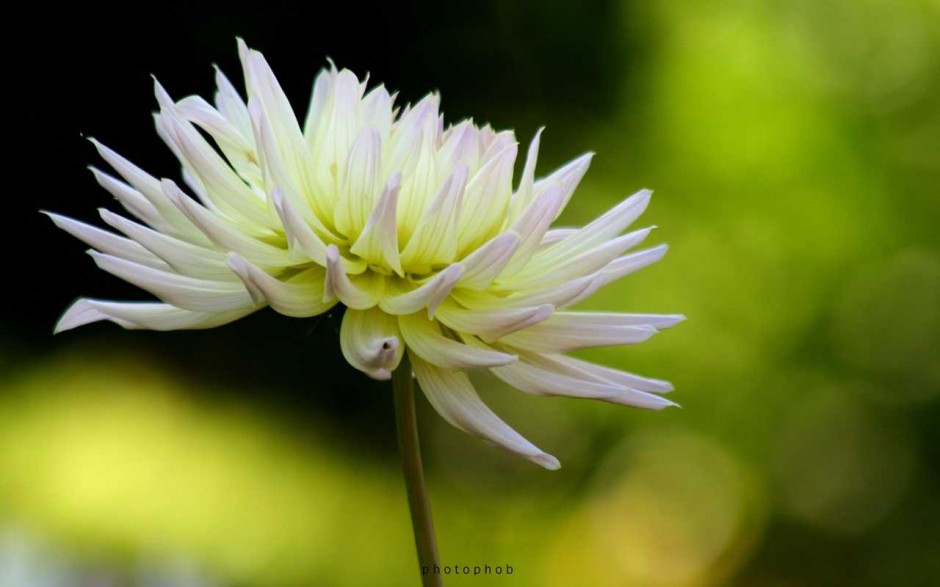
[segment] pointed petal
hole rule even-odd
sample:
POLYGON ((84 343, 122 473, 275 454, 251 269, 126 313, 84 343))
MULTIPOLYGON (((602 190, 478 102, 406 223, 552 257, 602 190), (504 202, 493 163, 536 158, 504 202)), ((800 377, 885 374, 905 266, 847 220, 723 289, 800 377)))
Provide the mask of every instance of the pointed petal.
POLYGON ((420 286, 404 293, 384 297, 379 303, 380 308, 390 314, 397 315, 411 314, 428 307, 428 318, 433 317, 436 310, 443 300, 448 296, 455 286, 463 272, 463 267, 459 264, 453 264, 426 281, 420 286))
MULTIPOLYGON (((293 204, 279 190, 275 190, 273 196, 274 205, 281 220, 291 251, 291 259, 309 259, 321 266, 326 267, 326 259, 327 245, 301 216, 296 210, 293 204)), ((367 267, 366 263, 360 259, 351 260, 341 255, 340 259, 344 271, 348 274, 361 274, 367 267)))
POLYGON ((352 366, 375 379, 386 380, 391 379, 391 374, 398 366, 404 352, 404 346, 399 339, 397 320, 376 308, 363 311, 347 309, 344 315, 340 335, 341 348, 344 356, 352 366))
POLYGON ((252 139, 250 119, 246 104, 234 86, 217 66, 215 78, 217 89, 214 100, 217 109, 241 134, 246 141, 252 139))
POLYGON ((519 274, 507 278, 503 284, 501 279, 497 284, 514 289, 537 289, 551 286, 586 275, 591 274, 605 266, 626 250, 642 242, 653 228, 646 228, 620 236, 592 249, 575 256, 562 259, 554 265, 547 267, 539 267, 532 263, 528 264, 519 274))
POLYGON ((553 361, 589 373, 597 379, 609 381, 627 388, 661 394, 670 392, 674 390, 673 385, 668 381, 640 376, 578 359, 562 355, 544 355, 553 361))
POLYGON ((478 138, 478 132, 471 120, 464 120, 444 133, 441 146, 437 152, 437 168, 443 170, 455 168, 458 164, 462 163, 470 169, 477 169, 479 165, 480 151, 480 144, 478 138))
POLYGON ((264 183, 268 197, 273 199, 274 193, 280 193, 304 221, 317 233, 325 238, 334 235, 323 220, 332 218, 332 213, 323 208, 320 200, 308 196, 305 178, 291 171, 282 153, 273 129, 259 100, 252 98, 249 103, 249 109, 251 124, 259 149, 260 164, 264 171, 264 183))
POLYGON ((236 252, 258 265, 265 267, 286 267, 292 265, 287 250, 270 245, 244 233, 226 220, 197 203, 186 195, 171 180, 163 180, 162 184, 167 197, 215 244, 224 250, 236 252))
POLYGON ((599 380, 587 372, 573 367, 567 364, 554 361, 548 356, 528 353, 520 357, 520 361, 511 365, 491 369, 494 375, 521 391, 540 395, 559 396, 600 400, 634 407, 659 410, 676 404, 657 395, 618 385, 614 382, 599 380))
POLYGON ((564 187, 564 196, 562 205, 559 214, 563 211, 583 177, 587 171, 595 153, 587 153, 565 165, 551 174, 547 177, 536 182, 534 189, 537 191, 541 186, 554 182, 560 182, 564 187))
POLYGON ((545 247, 558 242, 568 237, 577 232, 580 229, 563 227, 548 230, 543 237, 540 243, 540 247, 545 247))
MULTIPOLYGON (((157 210, 142 194, 125 183, 91 166, 89 168, 98 184, 112 194, 117 201, 129 212, 153 228, 172 235, 176 231, 171 224, 165 220, 157 210)), ((202 242, 209 242, 203 235, 199 234, 202 242)), ((198 232, 193 226, 194 232, 198 232)))
POLYGON ((326 111, 331 97, 331 88, 335 74, 329 70, 324 68, 317 75, 315 79, 307 116, 305 120, 303 131, 309 148, 313 152, 315 134, 320 130, 322 126, 328 124, 326 111))
POLYGON ((361 106, 361 124, 363 128, 373 128, 377 129, 383 139, 387 138, 390 133, 393 118, 392 109, 394 99, 383 86, 378 86, 371 91, 363 98, 361 106))
POLYGON ((100 252, 108 254, 157 269, 169 269, 168 265, 140 244, 128 239, 100 229, 91 225, 63 216, 48 212, 41 212, 50 218, 56 226, 100 252))
POLYGON ((561 327, 574 327, 579 328, 629 326, 648 326, 658 329, 668 329, 685 320, 686 316, 679 314, 640 314, 597 312, 554 312, 551 320, 552 324, 561 327))
POLYGON ((549 470, 555 470, 561 467, 557 459, 541 450, 516 432, 490 410, 481 400, 465 374, 436 367, 411 353, 414 370, 420 386, 428 400, 439 414, 448 422, 459 429, 476 436, 529 460, 549 470))
POLYGON ((335 224, 338 231, 352 241, 356 240, 365 227, 374 204, 376 195, 381 187, 380 173, 381 169, 382 141, 379 131, 373 128, 365 128, 354 142, 340 174, 340 191, 334 215, 335 224))
POLYGON ((512 194, 512 174, 518 145, 512 143, 490 158, 484 166, 471 178, 466 187, 458 220, 458 255, 465 255, 500 229, 512 194))
POLYGON ((631 326, 586 324, 562 320, 555 320, 553 316, 547 320, 521 331, 510 334, 500 341, 528 351, 544 353, 566 352, 586 348, 640 343, 648 339, 659 331, 655 328, 648 326, 631 326))
POLYGON ((396 214, 401 178, 400 174, 395 173, 388 182, 360 236, 350 249, 352 253, 361 257, 373 265, 392 270, 400 276, 403 275, 398 246, 396 214))
POLYGON ((176 105, 179 114, 186 120, 198 126, 210 135, 240 178, 256 186, 262 187, 264 183, 262 174, 258 164, 258 156, 256 152, 254 136, 250 134, 250 123, 248 128, 249 132, 247 138, 236 125, 199 96, 189 96, 179 101, 176 105))
POLYGON ((660 260, 668 250, 668 245, 664 244, 653 248, 636 252, 618 258, 612 261, 601 271, 602 279, 599 286, 608 284, 634 272, 660 260))
POLYGON ((582 299, 586 293, 593 293, 592 287, 595 281, 599 279, 595 274, 583 277, 540 289, 511 293, 507 295, 499 295, 490 291, 473 291, 462 289, 456 290, 453 295, 454 299, 469 309, 478 309, 482 310, 508 308, 530 307, 550 304, 558 308, 571 304, 582 299))
MULTIPOLYGON (((509 385, 526 393, 551 396, 555 395, 573 397, 599 399, 615 396, 623 391, 624 387, 613 382, 596 378, 585 372, 579 375, 575 369, 547 369, 552 363, 533 361, 541 356, 537 354, 522 352, 519 361, 505 366, 494 367, 489 370, 509 385)), ((461 337, 470 345, 485 348, 493 348, 469 337, 461 337)))
POLYGON ((444 336, 437 322, 428 319, 419 312, 411 315, 399 316, 399 327, 407 345, 413 352, 434 365, 447 369, 462 370, 503 365, 516 360, 516 356, 496 351, 474 348, 444 336))
POLYGON ((514 222, 529 205, 535 195, 534 186, 534 177, 540 143, 540 138, 545 128, 541 126, 536 132, 530 144, 518 189, 512 198, 510 206, 509 219, 514 222))
POLYGON ((465 270, 458 287, 474 290, 481 290, 487 288, 506 266, 521 243, 520 235, 512 231, 507 231, 495 237, 462 260, 465 270))
POLYGON ((276 311, 287 316, 303 318, 322 314, 334 306, 336 301, 326 302, 322 301, 326 271, 319 267, 312 267, 286 280, 276 278, 235 253, 230 253, 227 258, 228 266, 242 281, 256 304, 267 303, 276 311))
POLYGON ((207 279, 223 281, 233 281, 235 277, 226 265, 224 254, 216 250, 208 249, 177 239, 128 220, 105 209, 99 209, 102 218, 107 224, 120 231, 160 258, 174 270, 182 274, 207 279))
MULTIPOLYGON (((513 275, 526 266, 539 247, 543 237, 551 223, 557 215, 563 200, 564 194, 561 184, 555 183, 549 185, 539 194, 535 198, 512 227, 513 231, 521 235, 522 239, 518 248, 504 270, 504 275, 513 275)), ((572 255, 576 254, 573 250, 572 255)))
POLYGON ((486 310, 468 310, 453 302, 444 302, 436 314, 437 319, 446 326, 458 332, 476 335, 488 343, 501 337, 539 323, 551 317, 554 308, 549 304, 533 307, 509 308, 497 308, 486 310))
POLYGON ((532 261, 534 266, 542 268, 551 266, 563 259, 577 255, 596 247, 617 236, 640 216, 647 209, 652 193, 648 190, 641 190, 607 212, 597 219, 551 247, 541 250, 532 261))
POLYGON ((415 230, 401 254, 402 262, 405 266, 419 268, 418 272, 425 268, 429 270, 432 265, 453 262, 457 252, 456 225, 461 198, 466 184, 468 170, 465 164, 459 163, 440 189, 424 213, 415 230))
POLYGON ((329 301, 335 297, 350 308, 363 310, 370 308, 378 304, 383 295, 384 289, 384 278, 372 272, 366 272, 355 284, 346 273, 345 273, 338 248, 332 244, 328 246, 326 262, 327 266, 323 297, 323 301, 329 301))
POLYGON ((430 205, 429 201, 438 189, 438 172, 435 160, 439 130, 435 117, 428 116, 419 131, 420 138, 412 155, 414 161, 408 161, 402 171, 403 176, 399 209, 399 229, 402 241, 406 242, 412 238, 425 210, 430 205))
POLYGON ((163 130, 184 167, 205 187, 204 192, 214 206, 227 216, 235 220, 244 220, 246 226, 276 227, 274 220, 268 211, 265 201, 252 191, 193 125, 184 119, 174 104, 162 109, 159 115, 163 130))
POLYGON ((162 300, 183 309, 205 312, 222 312, 252 306, 253 304, 248 293, 241 283, 213 281, 180 275, 169 271, 163 271, 142 265, 113 256, 89 251, 99 268, 141 288, 148 291, 162 300))
MULTIPOLYGON (((199 245, 206 242, 206 237, 172 203, 163 192, 160 181, 146 173, 126 159, 94 139, 90 139, 101 157, 138 193, 144 197, 166 223, 166 227, 154 226, 154 227, 199 245)), ((113 190, 112 194, 121 199, 113 190)))
POLYGON ((58 333, 97 321, 108 320, 128 329, 142 329, 164 331, 172 330, 213 328, 236 320, 256 310, 254 305, 222 312, 198 312, 182 309, 168 304, 148 302, 115 302, 83 298, 78 300, 65 312, 56 325, 54 332, 58 333))
MULTIPOLYGON (((245 75, 248 97, 259 100, 264 112, 266 120, 270 123, 280 156, 283 160, 287 170, 301 188, 309 186, 309 171, 312 158, 292 107, 269 65, 261 53, 248 49, 243 42, 239 39, 239 53, 245 75)), ((269 152, 273 150, 273 145, 265 145, 269 152)), ((318 194, 312 192, 311 196, 317 198, 318 194)))
POLYGON ((360 103, 359 82, 355 75, 347 70, 340 72, 334 70, 322 73, 316 82, 311 110, 306 123, 307 142, 311 160, 310 171, 314 198, 318 200, 323 210, 333 210, 337 191, 336 187, 337 171, 346 161, 352 145, 359 131, 357 123, 360 103))

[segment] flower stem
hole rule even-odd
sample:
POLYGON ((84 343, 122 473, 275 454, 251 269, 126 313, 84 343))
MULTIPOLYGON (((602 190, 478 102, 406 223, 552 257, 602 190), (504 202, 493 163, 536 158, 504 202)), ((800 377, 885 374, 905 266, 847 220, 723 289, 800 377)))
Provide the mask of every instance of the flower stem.
POLYGON ((402 459, 403 470, 423 586, 428 587, 441 586, 440 564, 430 506, 429 496, 424 478, 416 420, 412 369, 406 352, 399 366, 393 373, 392 383, 393 387, 398 440, 402 459))

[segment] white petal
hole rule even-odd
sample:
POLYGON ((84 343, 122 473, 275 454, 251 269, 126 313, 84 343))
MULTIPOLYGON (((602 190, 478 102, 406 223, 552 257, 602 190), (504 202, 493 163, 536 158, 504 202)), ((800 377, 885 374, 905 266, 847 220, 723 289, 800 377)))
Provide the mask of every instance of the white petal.
POLYGON ((417 152, 413 165, 409 163, 402 172, 402 181, 399 211, 399 228, 403 242, 407 242, 412 237, 420 222, 424 212, 429 205, 432 197, 439 190, 438 177, 438 172, 435 161, 435 154, 438 143, 438 128, 434 118, 428 117, 427 121, 421 130, 421 139, 416 148, 417 152))
MULTIPOLYGON (((564 198, 563 187, 559 183, 549 184, 540 194, 539 193, 513 225, 512 230, 523 237, 518 248, 504 270, 504 274, 509 275, 515 274, 527 264, 539 247, 543 237, 551 223, 557 215, 564 198)), ((573 250, 571 255, 577 254, 573 250)))
POLYGON ((313 147, 315 134, 320 130, 321 125, 328 124, 326 110, 329 106, 329 101, 331 98, 331 87, 335 73, 326 69, 322 69, 318 74, 315 79, 307 116, 304 125, 304 134, 309 146, 312 151, 313 147))
POLYGON ((566 365, 589 373, 598 379, 612 382, 628 388, 655 393, 667 393, 674 390, 673 385, 667 381, 645 377, 599 365, 586 361, 562 355, 546 355, 546 357, 557 363, 566 365))
POLYGON ((658 329, 668 329, 687 319, 683 314, 639 314, 596 312, 554 312, 551 320, 552 324, 561 327, 573 326, 581 328, 627 326, 648 326, 658 329))
MULTIPOLYGON (((239 38, 239 52, 246 79, 247 91, 250 98, 256 97, 260 102, 277 142, 277 148, 289 173, 295 178, 298 185, 304 187, 310 183, 309 176, 312 158, 292 107, 265 59, 259 52, 249 50, 239 38)), ((321 209, 325 209, 325 203, 320 201, 317 193, 312 193, 321 209)), ((272 145, 267 145, 266 149, 271 150, 272 145)))
POLYGON ((386 380, 391 378, 391 374, 398 366, 404 352, 404 346, 399 340, 397 320, 374 307, 373 309, 363 311, 347 309, 344 315, 340 335, 341 348, 344 356, 351 365, 375 379, 386 380))
POLYGON ((541 137, 544 127, 540 127, 536 132, 530 144, 518 189, 513 196, 510 204, 509 219, 514 222, 529 205, 535 195, 534 184, 534 177, 541 137))
POLYGON ((148 291, 162 300, 175 306, 185 309, 204 312, 220 312, 253 306, 250 295, 240 283, 212 281, 180 275, 172 272, 159 270, 91 250, 90 254, 99 268, 148 291))
POLYGON ((551 247, 541 250, 533 260, 533 266, 547 267, 556 263, 560 260, 580 254, 598 246, 618 235, 638 218, 646 210, 652 193, 648 190, 641 190, 607 212, 597 219, 551 247))
POLYGON ((256 306, 248 305, 242 308, 221 312, 198 312, 182 309, 168 304, 148 302, 115 302, 82 298, 78 300, 65 312, 56 325, 54 333, 58 333, 97 321, 108 320, 128 329, 143 329, 163 331, 187 329, 202 329, 216 327, 236 320, 256 310, 256 306))
MULTIPOLYGON (((602 399, 615 396, 624 391, 624 387, 613 382, 598 379, 585 372, 579 375, 572 370, 545 368, 551 367, 551 363, 541 365, 531 359, 538 359, 540 355, 533 353, 520 353, 520 360, 509 365, 490 368, 491 372, 511 386, 524 392, 538 395, 578 397, 583 398, 602 399)), ((462 337, 469 345, 489 347, 471 337, 462 337)))
POLYGON ((197 246, 153 230, 124 218, 105 209, 100 209, 99 213, 106 223, 134 240, 159 257, 177 272, 195 277, 224 281, 232 281, 234 276, 225 264, 225 258, 223 253, 197 246))
POLYGON ((495 234, 502 225, 512 193, 512 173, 518 146, 514 143, 507 146, 491 158, 487 162, 468 182, 462 202, 458 223, 458 254, 464 255, 477 246, 479 242, 495 234))
MULTIPOLYGON (((172 225, 165 220, 157 210, 142 194, 125 183, 91 166, 89 168, 99 185, 111 193, 118 202, 129 212, 153 228, 172 235, 175 231, 172 225)), ((199 234, 203 242, 209 242, 203 235, 199 234)))
MULTIPOLYGON (((166 227, 151 225, 156 228, 197 244, 207 243, 207 239, 173 204, 163 192, 159 181, 94 139, 90 139, 100 155, 126 181, 143 197, 148 201, 166 223, 166 227)), ((115 197, 120 197, 113 190, 115 197)))
POLYGON ((336 75, 334 81, 332 106, 324 141, 320 151, 314 153, 315 159, 322 160, 328 166, 334 163, 338 165, 344 162, 358 133, 358 121, 360 102, 360 86, 358 78, 351 71, 344 69, 336 75))
POLYGON ((462 370, 508 364, 517 358, 513 355, 490 350, 474 348, 444 336, 437 322, 428 319, 419 312, 411 315, 399 316, 399 328, 409 349, 427 361, 441 368, 462 370))
POLYGON ((323 295, 323 301, 329 301, 336 297, 349 308, 358 309, 367 309, 376 305, 383 296, 384 288, 384 278, 374 272, 367 272, 361 276, 357 283, 353 282, 344 270, 339 251, 336 245, 330 244, 327 251, 327 265, 326 278, 323 295))
POLYGON ((267 303, 276 311, 287 316, 304 318, 324 313, 335 305, 335 301, 323 302, 323 294, 325 282, 325 271, 319 267, 312 267, 286 280, 276 278, 235 253, 230 253, 227 258, 228 266, 243 282, 255 303, 267 303))
POLYGON ((513 430, 484 404, 477 394, 466 374, 438 368, 411 353, 413 366, 420 386, 429 402, 444 419, 459 429, 482 438, 487 441, 529 460, 549 470, 555 470, 561 467, 556 458, 544 452, 513 430))
POLYGON ((123 258, 144 265, 158 269, 169 269, 168 265, 141 245, 131 240, 64 216, 48 212, 43 212, 61 229, 101 252, 123 258))
MULTIPOLYGON (((326 267, 326 259, 327 245, 297 212, 293 204, 278 189, 273 192, 273 199, 275 207, 283 225, 291 251, 291 258, 297 260, 309 259, 322 267, 326 267)), ((351 274, 360 274, 367 268, 367 264, 360 259, 351 260, 341 255, 340 259, 344 272, 351 274)))
POLYGON ((416 268, 415 273, 428 272, 432 265, 453 262, 457 252, 456 225, 461 198, 466 184, 468 170, 465 164, 459 163, 440 189, 435 197, 425 211, 415 230, 401 254, 402 263, 409 268, 416 268))
POLYGON ((453 302, 445 302, 438 310, 436 316, 439 321, 448 327, 458 332, 471 334, 479 336, 485 341, 490 342, 508 334, 518 331, 548 319, 552 314, 554 307, 549 304, 533 307, 497 308, 486 310, 468 310, 453 302))
POLYGON ((471 120, 465 120, 445 133, 442 146, 437 150, 437 165, 439 169, 445 170, 454 168, 460 163, 467 165, 469 169, 477 169, 480 155, 476 129, 471 120))
POLYGON ((220 112, 199 96, 188 96, 175 104, 175 108, 184 119, 197 125, 213 137, 222 149, 236 148, 247 154, 248 152, 253 151, 253 144, 220 112))
POLYGON ((590 373, 561 362, 555 361, 551 357, 537 354, 528 354, 520 357, 520 361, 511 365, 490 369, 495 375, 510 385, 525 392, 542 395, 561 396, 600 400, 635 407, 659 410, 676 404, 657 395, 618 385, 614 382, 597 379, 590 373))
POLYGON ((487 288, 502 271, 510 260, 521 242, 520 236, 512 231, 507 231, 495 237, 462 260, 465 269, 459 287, 474 290, 481 290, 487 288))
POLYGON ((332 219, 332 213, 322 206, 321 200, 316 198, 308 198, 309 191, 304 177, 290 170, 282 153, 273 129, 259 100, 252 98, 249 104, 249 110, 252 128, 259 146, 259 154, 265 175, 265 185, 267 196, 273 200, 274 193, 281 193, 299 215, 320 235, 326 237, 334 234, 326 225, 323 219, 332 219))
POLYGON ((563 227, 548 230, 543 237, 540 243, 541 248, 558 242, 577 232, 580 229, 574 228, 567 228, 563 227))
POLYGON ((412 173, 417 165, 424 151, 422 147, 432 136, 437 124, 437 119, 440 97, 433 93, 426 96, 411 109, 402 114, 394 126, 392 132, 392 148, 388 158, 383 159, 384 168, 383 173, 391 173, 397 171, 406 177, 412 173))
POLYGON ((246 141, 252 139, 250 119, 246 104, 233 85, 220 69, 215 67, 216 73, 215 77, 217 88, 214 101, 218 110, 232 125, 236 127, 246 141))
POLYGON ((340 192, 335 211, 334 218, 337 230, 353 242, 362 231, 373 208, 375 197, 381 186, 380 174, 381 170, 382 140, 379 131, 373 128, 365 128, 355 140, 340 174, 340 192))
POLYGON ((472 291, 464 289, 459 289, 454 292, 453 297, 467 308, 474 309, 489 309, 529 307, 550 304, 557 308, 572 304, 582 299, 589 293, 593 293, 595 281, 600 278, 596 275, 586 276, 545 288, 500 295, 491 291, 472 291))
POLYGON ((383 86, 378 86, 371 91, 363 98, 361 106, 361 123, 362 127, 367 128, 371 127, 377 129, 383 139, 387 138, 390 132, 393 116, 392 111, 394 99, 383 86))
POLYGON ((445 298, 450 294, 463 272, 463 267, 459 264, 454 264, 441 271, 418 287, 404 293, 384 297, 379 303, 379 307, 390 314, 399 315, 412 314, 426 307, 428 311, 428 318, 433 317, 438 307, 445 298))
POLYGON ((575 256, 561 259, 554 265, 543 267, 538 267, 531 263, 519 274, 497 282, 502 287, 507 287, 511 289, 534 289, 547 287, 593 273, 609 263, 626 250, 642 242, 653 228, 646 228, 618 237, 592 249, 575 256))
POLYGON ((188 121, 197 125, 211 136, 229 163, 243 180, 259 187, 263 186, 263 177, 258 164, 258 156, 253 135, 244 136, 242 130, 199 96, 189 96, 177 103, 176 107, 181 116, 188 121))
POLYGON ((590 166, 594 153, 586 153, 557 170, 547 177, 535 183, 535 189, 538 190, 541 186, 554 182, 560 182, 564 187, 564 198, 559 214, 563 211, 584 175, 590 166))
POLYGON ((254 263, 264 267, 286 267, 292 265, 287 249, 281 249, 261 241, 246 234, 230 222, 208 210, 194 201, 185 194, 171 180, 163 180, 162 184, 167 197, 213 242, 220 248, 238 253, 254 263))
POLYGON ((267 210, 266 203, 253 191, 244 182, 191 124, 182 118, 175 108, 161 110, 160 116, 164 124, 164 129, 179 155, 181 162, 193 176, 197 178, 204 187, 204 192, 215 207, 231 219, 241 221, 255 233, 255 226, 274 228, 276 224, 267 210))
POLYGON ((396 217, 401 178, 400 174, 394 173, 388 182, 360 236, 352 246, 349 251, 361 257, 370 263, 379 267, 392 270, 400 276, 404 274, 402 269, 398 245, 398 237, 396 217))
POLYGON ((554 317, 523 330, 508 335, 501 340, 506 343, 530 351, 544 353, 566 352, 586 348, 601 346, 609 346, 640 343, 648 339, 659 331, 655 328, 648 326, 630 326, 586 324, 564 320, 555 321, 554 317))
POLYGON ((605 285, 621 278, 660 260, 668 250, 668 245, 664 244, 653 248, 636 252, 618 258, 612 261, 601 271, 602 281, 600 285, 605 285))

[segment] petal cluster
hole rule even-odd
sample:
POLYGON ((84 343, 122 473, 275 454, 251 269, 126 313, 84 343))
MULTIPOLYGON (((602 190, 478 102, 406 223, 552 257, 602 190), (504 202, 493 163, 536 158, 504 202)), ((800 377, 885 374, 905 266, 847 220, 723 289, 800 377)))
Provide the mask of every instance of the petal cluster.
POLYGON ((565 207, 590 163, 589 153, 536 180, 540 130, 529 146, 518 181, 512 185, 518 150, 515 134, 466 121, 445 127, 437 93, 400 109, 384 86, 370 89, 350 71, 332 66, 317 75, 306 119, 301 124, 263 56, 238 42, 247 100, 219 70, 213 104, 193 95, 176 101, 156 82, 156 131, 182 165, 182 184, 153 177, 100 142, 92 141, 112 172, 91 169, 98 182, 123 206, 127 216, 100 209, 101 218, 111 231, 49 212, 54 224, 91 246, 90 255, 100 268, 153 294, 160 302, 145 303, 79 299, 67 310, 56 327, 57 332, 104 319, 126 328, 162 330, 210 328, 228 323, 266 306, 286 315, 301 318, 321 314, 340 304, 346 307, 339 340, 347 362, 373 378, 388 379, 407 351, 421 389, 438 412, 453 425, 552 470, 560 464, 509 427, 480 400, 467 374, 483 368, 524 393, 590 398, 656 410, 674 404, 661 396, 673 388, 666 382, 609 369, 568 356, 568 352, 590 347, 639 343, 684 319, 681 315, 596 313, 567 310, 600 288, 662 258, 666 245, 629 252, 645 240, 652 227, 627 231, 649 204, 650 192, 641 190, 583 228, 549 228, 565 207))

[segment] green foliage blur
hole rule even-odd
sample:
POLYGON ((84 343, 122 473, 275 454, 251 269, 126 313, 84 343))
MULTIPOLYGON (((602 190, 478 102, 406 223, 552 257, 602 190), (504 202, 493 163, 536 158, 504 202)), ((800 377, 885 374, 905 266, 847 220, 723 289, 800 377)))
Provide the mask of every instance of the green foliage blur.
MULTIPOLYGON (((659 226, 650 242, 669 242, 666 259, 597 293, 584 309, 684 313, 690 320, 642 345, 591 351, 585 358, 674 382, 680 408, 656 413, 576 400, 528 397, 482 375, 476 381, 485 400, 511 425, 562 461, 563 469, 549 474, 450 428, 423 402, 418 411, 443 564, 459 566, 449 585, 940 585, 940 435, 940 239, 940 6, 930 0, 676 2, 616 4, 578 28, 580 37, 560 39, 571 14, 560 8, 508 4, 498 10, 509 31, 533 21, 550 32, 516 49, 522 75, 558 88, 565 100, 531 95, 525 103, 497 100, 499 79, 478 71, 478 92, 443 97, 443 108, 516 129, 523 144, 545 123, 541 174, 589 149, 599 153, 560 224, 581 225, 641 187, 654 188, 653 205, 641 221, 659 226), (571 84, 559 55, 589 42, 594 26, 604 30, 603 94, 581 102, 571 84), (463 575, 464 567, 512 565, 513 576, 463 575)), ((227 382, 190 378, 161 357, 123 347, 128 333, 116 331, 92 350, 57 337, 55 352, 0 372, 0 586, 59 586, 102 578, 106 585, 414 585, 416 560, 395 449, 389 391, 348 370, 349 386, 378 408, 338 423, 316 400, 336 392, 323 388, 300 410, 265 400, 266 388, 228 394, 227 382)), ((296 376, 316 387, 318 365, 296 364, 296 376)), ((431 46, 474 36, 457 34, 423 40, 431 46)), ((297 80, 310 72, 285 71, 273 60, 274 71, 297 80)), ((426 78, 406 96, 436 86, 426 78)))

